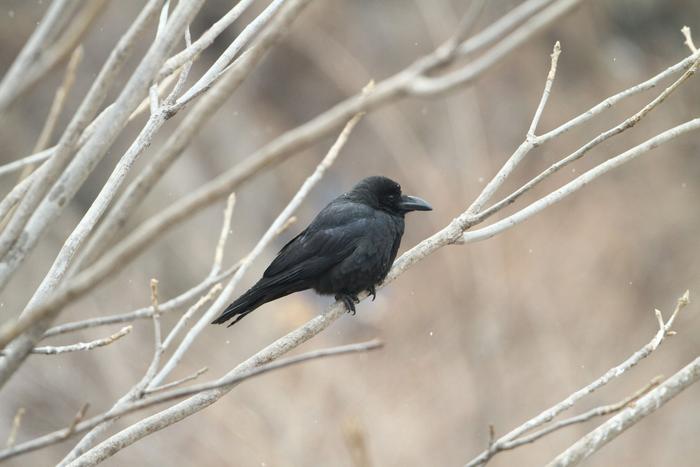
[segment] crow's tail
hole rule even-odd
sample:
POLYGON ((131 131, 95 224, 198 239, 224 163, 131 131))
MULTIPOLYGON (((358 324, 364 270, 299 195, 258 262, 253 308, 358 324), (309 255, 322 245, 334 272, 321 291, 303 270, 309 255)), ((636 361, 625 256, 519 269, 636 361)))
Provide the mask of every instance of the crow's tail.
POLYGON ((257 308, 268 302, 303 289, 298 287, 291 287, 280 284, 280 281, 275 278, 263 278, 251 288, 227 307, 219 317, 214 320, 211 324, 222 324, 233 318, 236 318, 227 326, 229 327, 235 324, 257 308))

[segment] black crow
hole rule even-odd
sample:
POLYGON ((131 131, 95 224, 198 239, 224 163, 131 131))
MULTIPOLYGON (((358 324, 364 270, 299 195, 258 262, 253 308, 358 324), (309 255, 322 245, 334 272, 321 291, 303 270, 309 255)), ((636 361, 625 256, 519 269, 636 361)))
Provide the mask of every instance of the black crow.
POLYGON ((386 277, 396 256, 404 230, 404 217, 407 212, 432 210, 431 206, 420 198, 403 195, 399 184, 383 176, 372 176, 362 180, 349 191, 330 202, 315 218, 308 227, 284 246, 256 284, 231 304, 212 324, 221 324, 233 318, 231 326, 263 304, 298 291, 313 289, 322 295, 334 295, 337 300, 342 300, 350 313, 355 313, 355 305, 358 301, 357 294, 366 290, 375 298, 375 287, 386 277))

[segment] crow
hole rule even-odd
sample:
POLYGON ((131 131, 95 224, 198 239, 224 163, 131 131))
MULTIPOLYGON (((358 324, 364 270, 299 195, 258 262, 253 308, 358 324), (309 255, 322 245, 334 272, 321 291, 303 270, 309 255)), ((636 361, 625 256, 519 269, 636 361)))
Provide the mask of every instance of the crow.
POLYGON ((212 324, 222 324, 235 317, 228 327, 236 323, 263 304, 301 290, 312 289, 323 295, 334 295, 336 300, 342 300, 349 312, 355 315, 355 303, 360 303, 356 295, 366 290, 375 298, 375 287, 386 277, 396 256, 404 230, 404 215, 412 211, 429 211, 433 208, 425 201, 417 197, 402 195, 400 184, 382 176, 371 176, 360 181, 350 191, 339 196, 322 209, 308 227, 285 245, 265 271, 262 278, 252 287, 226 308, 212 324))

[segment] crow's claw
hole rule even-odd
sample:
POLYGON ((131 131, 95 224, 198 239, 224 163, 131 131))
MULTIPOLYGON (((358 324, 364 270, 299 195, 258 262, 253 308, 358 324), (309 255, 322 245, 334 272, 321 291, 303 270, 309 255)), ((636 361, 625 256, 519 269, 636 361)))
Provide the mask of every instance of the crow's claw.
POLYGON ((338 295, 334 298, 343 302, 346 308, 348 313, 350 313, 354 316, 356 313, 355 303, 359 303, 359 299, 354 295, 344 294, 342 295, 338 295))
POLYGON ((373 296, 372 297, 372 301, 374 301, 376 297, 376 291, 375 286, 371 286, 368 290, 369 295, 373 296))

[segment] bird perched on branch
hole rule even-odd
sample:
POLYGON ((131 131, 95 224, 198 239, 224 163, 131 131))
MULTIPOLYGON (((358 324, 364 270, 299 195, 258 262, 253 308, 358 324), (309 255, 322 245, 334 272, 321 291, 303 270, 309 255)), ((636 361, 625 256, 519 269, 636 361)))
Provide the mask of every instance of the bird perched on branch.
POLYGON ((400 184, 381 176, 372 176, 362 180, 349 191, 330 202, 315 218, 308 227, 284 246, 256 284, 231 304, 224 311, 212 324, 221 324, 233 319, 229 326, 234 324, 263 304, 301 290, 312 289, 323 295, 334 295, 337 300, 342 300, 349 312, 355 313, 355 304, 359 302, 357 295, 366 290, 375 298, 375 287, 386 277, 396 256, 404 230, 404 215, 412 211, 429 211, 433 208, 425 201, 417 197, 402 195, 400 184))

